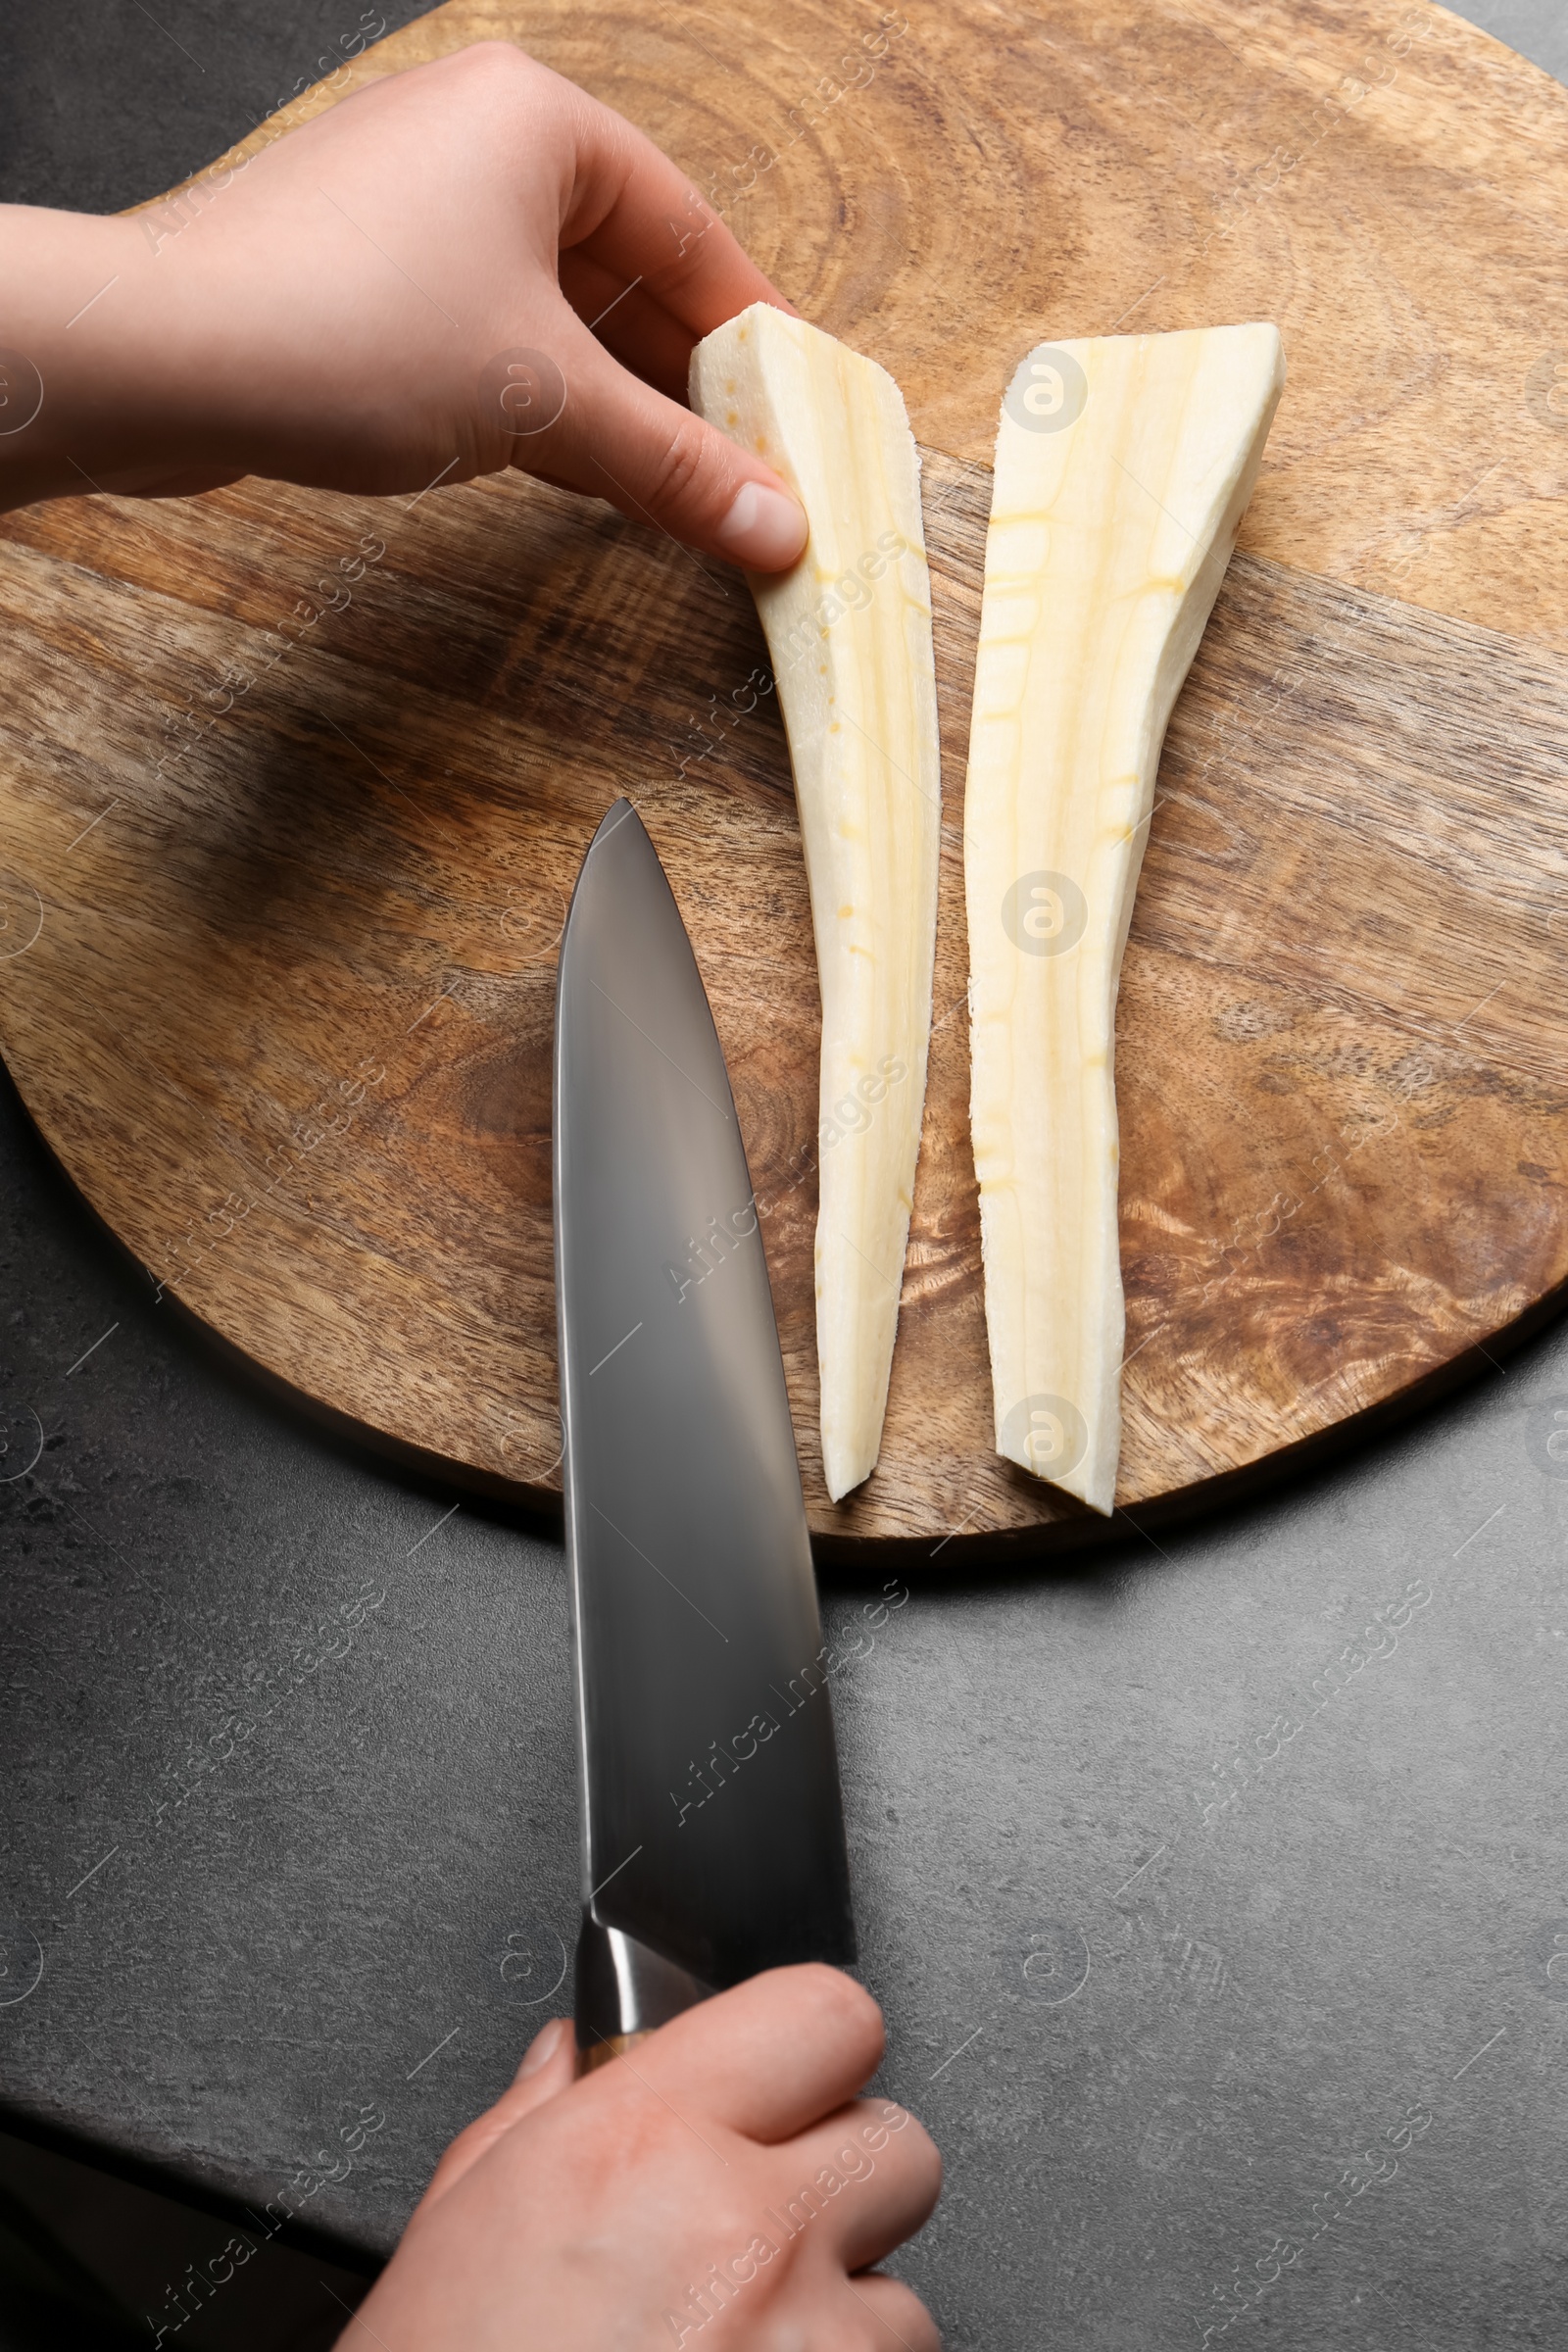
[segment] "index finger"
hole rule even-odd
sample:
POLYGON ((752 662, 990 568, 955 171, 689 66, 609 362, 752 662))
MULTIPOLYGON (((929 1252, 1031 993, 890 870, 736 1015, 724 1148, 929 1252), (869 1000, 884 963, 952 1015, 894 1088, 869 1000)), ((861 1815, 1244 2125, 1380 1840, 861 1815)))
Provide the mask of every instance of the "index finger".
POLYGON ((560 242, 582 253, 625 282, 641 285, 698 338, 756 302, 764 301, 795 316, 794 308, 748 256, 726 224, 669 158, 622 117, 596 101, 587 101, 577 131, 577 174, 560 242))
POLYGON ((764 2144, 789 2139, 849 2103, 880 2064, 885 2039, 881 2014, 873 1998, 850 1977, 821 1964, 808 1964, 770 1971, 686 2011, 637 2046, 624 2063, 678 2111, 700 2112, 764 2144))

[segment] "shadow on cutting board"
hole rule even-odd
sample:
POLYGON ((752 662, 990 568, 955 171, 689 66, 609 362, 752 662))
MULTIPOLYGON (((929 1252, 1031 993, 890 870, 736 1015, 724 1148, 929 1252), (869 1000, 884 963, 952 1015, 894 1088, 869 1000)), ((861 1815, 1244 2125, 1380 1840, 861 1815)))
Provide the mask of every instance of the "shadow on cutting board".
POLYGON ((368 2288, 365 2276, 292 2245, 266 2241, 253 2230, 258 2251, 238 2268, 222 2252, 243 2226, 79 2160, 0 2132, 0 2352, 126 2352, 159 2339, 185 2352, 328 2352, 368 2288))

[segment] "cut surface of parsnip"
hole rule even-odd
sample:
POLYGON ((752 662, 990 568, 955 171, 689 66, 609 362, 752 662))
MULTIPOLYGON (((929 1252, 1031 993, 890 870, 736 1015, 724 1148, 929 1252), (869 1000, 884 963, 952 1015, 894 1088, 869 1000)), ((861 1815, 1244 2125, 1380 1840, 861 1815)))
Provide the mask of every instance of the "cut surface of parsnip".
POLYGON ((998 1451, 1103 1512, 1112 1510, 1119 1451, 1124 1315, 1118 1238, 1118 1127, 1113 1078, 1115 998, 1166 723, 1215 600, 1285 380, 1279 333, 1265 324, 1043 345, 1023 362, 1004 400, 997 443, 966 786, 964 851, 971 979, 972 1120, 998 1451))
POLYGON ((689 391, 694 410, 771 466, 801 498, 810 530, 804 556, 785 575, 749 575, 776 680, 793 767, 811 907, 822 1010, 815 1289, 824 1478, 836 1501, 870 1475, 881 1442, 919 1143, 930 1026, 940 836, 940 771, 929 581, 921 518, 918 458, 899 386, 881 367, 802 320, 759 303, 707 337, 692 355, 689 391))

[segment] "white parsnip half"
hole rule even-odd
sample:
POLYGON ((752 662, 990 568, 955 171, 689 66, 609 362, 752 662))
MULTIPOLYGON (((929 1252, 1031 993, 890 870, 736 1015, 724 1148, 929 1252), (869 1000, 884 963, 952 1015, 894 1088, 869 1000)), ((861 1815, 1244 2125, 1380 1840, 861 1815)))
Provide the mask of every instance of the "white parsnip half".
POLYGON ((759 303, 705 338, 691 358, 692 408, 773 467, 800 497, 810 527, 806 553, 785 575, 749 575, 775 675, 793 767, 812 914, 822 1011, 815 1288, 824 1477, 835 1501, 870 1475, 880 1449, 919 1143, 930 1027, 940 837, 940 768, 929 580, 921 517, 918 457, 899 386, 882 368, 799 318, 759 303))
POLYGON ((1115 999, 1166 724, 1218 592, 1285 380, 1280 336, 1270 323, 1044 345, 1023 362, 1004 399, 996 451, 967 775, 964 843, 972 1024, 971 1123, 979 1193, 997 1449, 1105 1514, 1112 1510, 1119 1451, 1124 1315, 1118 1241, 1118 1127, 1113 1078, 1115 999))

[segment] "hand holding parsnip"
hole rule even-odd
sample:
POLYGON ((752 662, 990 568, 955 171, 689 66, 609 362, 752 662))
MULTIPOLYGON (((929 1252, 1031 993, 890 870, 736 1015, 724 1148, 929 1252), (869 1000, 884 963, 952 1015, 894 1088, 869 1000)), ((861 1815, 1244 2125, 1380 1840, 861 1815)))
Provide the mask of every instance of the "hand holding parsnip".
POLYGON ((672 163, 624 119, 510 45, 497 41, 372 83, 235 168, 205 178, 180 210, 108 219, 20 206, 0 207, 0 509, 93 488, 179 496, 252 472, 342 491, 408 494, 514 465, 608 502, 710 554, 764 571, 794 561, 805 539, 805 517, 773 470, 684 407, 686 368, 695 341, 749 303, 783 301, 672 163))

